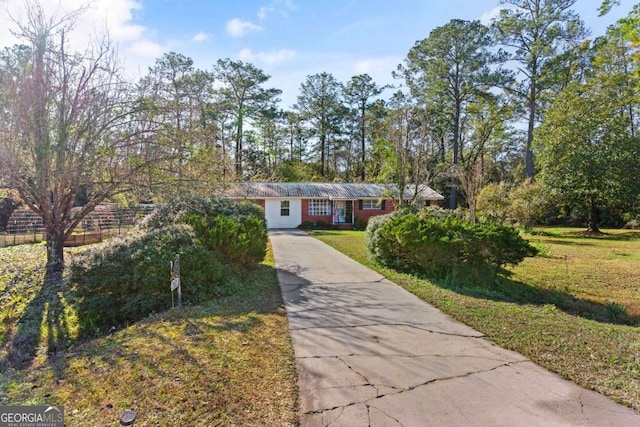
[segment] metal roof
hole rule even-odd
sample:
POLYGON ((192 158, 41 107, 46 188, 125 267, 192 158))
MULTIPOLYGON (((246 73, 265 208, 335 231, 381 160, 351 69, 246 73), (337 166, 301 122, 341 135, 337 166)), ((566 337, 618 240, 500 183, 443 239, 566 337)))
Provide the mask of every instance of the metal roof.
MULTIPOLYGON (((232 198, 260 199, 265 198, 312 198, 337 200, 342 199, 350 200, 355 199, 377 199, 398 194, 397 187, 391 184, 357 183, 314 183, 272 182, 241 182, 227 184, 220 195, 232 198)), ((418 198, 425 200, 441 200, 445 198, 426 185, 418 185, 418 198)), ((407 186, 403 194, 404 198, 412 198, 416 186, 407 186)))

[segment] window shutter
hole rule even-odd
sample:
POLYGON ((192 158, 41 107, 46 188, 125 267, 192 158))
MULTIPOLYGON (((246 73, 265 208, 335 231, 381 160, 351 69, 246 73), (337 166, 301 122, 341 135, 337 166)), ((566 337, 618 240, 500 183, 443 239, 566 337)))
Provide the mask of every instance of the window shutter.
POLYGON ((359 210, 363 210, 363 202, 362 200, 358 200, 358 204, 359 210))
POLYGON ((383 210, 384 212, 385 208, 385 200, 382 200, 381 206, 381 210, 383 210))

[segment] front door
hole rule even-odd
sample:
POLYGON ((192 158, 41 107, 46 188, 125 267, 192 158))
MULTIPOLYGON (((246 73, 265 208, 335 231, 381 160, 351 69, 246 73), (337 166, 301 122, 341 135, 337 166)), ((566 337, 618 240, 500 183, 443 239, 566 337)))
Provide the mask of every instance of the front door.
POLYGON ((334 201, 334 205, 333 222, 336 223, 345 223, 347 218, 347 202, 345 201, 334 201))

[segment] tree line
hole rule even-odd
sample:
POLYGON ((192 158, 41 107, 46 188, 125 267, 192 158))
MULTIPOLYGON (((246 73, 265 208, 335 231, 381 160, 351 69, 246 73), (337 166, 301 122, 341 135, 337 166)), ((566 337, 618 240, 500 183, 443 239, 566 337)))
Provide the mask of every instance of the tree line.
MULTIPOLYGON (((83 9, 61 16, 47 16, 37 1, 29 0, 25 20, 14 24, 22 43, 0 51, 0 184, 15 190, 21 199, 43 218, 49 235, 49 270, 61 271, 63 263, 62 243, 84 216, 105 199, 139 202, 163 202, 185 192, 209 193, 222 183, 241 180, 379 182, 427 184, 446 196, 449 208, 466 207, 474 219, 477 208, 503 194, 520 194, 522 198, 542 197, 535 206, 545 206, 550 196, 556 213, 563 209, 585 211, 592 229, 597 229, 603 207, 619 215, 638 212, 640 145, 638 138, 638 28, 640 4, 601 37, 591 39, 581 19, 572 9, 577 0, 502 0, 503 9, 490 25, 456 19, 434 29, 426 38, 417 41, 393 74, 403 89, 378 84, 368 74, 356 75, 341 83, 327 70, 308 76, 300 86, 296 104, 285 110, 279 106, 280 89, 269 87, 270 76, 252 63, 220 58, 209 70, 195 68, 192 59, 177 52, 165 53, 138 82, 124 79, 112 44, 105 38, 91 42, 83 52, 69 51, 67 38, 83 9), (77 216, 70 213, 74 204, 85 207, 77 216)), ((604 1, 600 12, 605 13, 618 2, 604 1)))

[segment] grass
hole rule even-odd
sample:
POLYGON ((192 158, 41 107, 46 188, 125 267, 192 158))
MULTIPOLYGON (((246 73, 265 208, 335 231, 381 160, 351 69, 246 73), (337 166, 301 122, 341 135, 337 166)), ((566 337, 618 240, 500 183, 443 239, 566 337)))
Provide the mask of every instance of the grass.
POLYGON ((522 353, 537 363, 584 387, 595 390, 640 412, 640 270, 640 232, 610 230, 598 237, 586 237, 571 229, 537 229, 535 235, 525 236, 541 249, 541 254, 509 269, 493 286, 489 286, 453 278, 438 281, 396 271, 374 264, 369 258, 364 242, 364 232, 335 231, 313 232, 314 236, 385 276, 456 319, 480 331, 500 346, 522 353))
POLYGON ((44 270, 44 245, 32 245, 0 249, 0 343, 0 369, 4 372, 0 379, 0 405, 52 404, 65 406, 65 422, 70 425, 114 426, 125 409, 133 408, 137 414, 136 426, 167 425, 297 425, 294 357, 285 314, 270 251, 261 267, 243 276, 244 289, 231 297, 188 308, 182 312, 171 310, 155 315, 105 337, 82 343, 75 341, 77 331, 73 303, 66 300, 63 291, 41 289, 44 270), (22 354, 26 344, 31 344, 33 354, 22 354))

